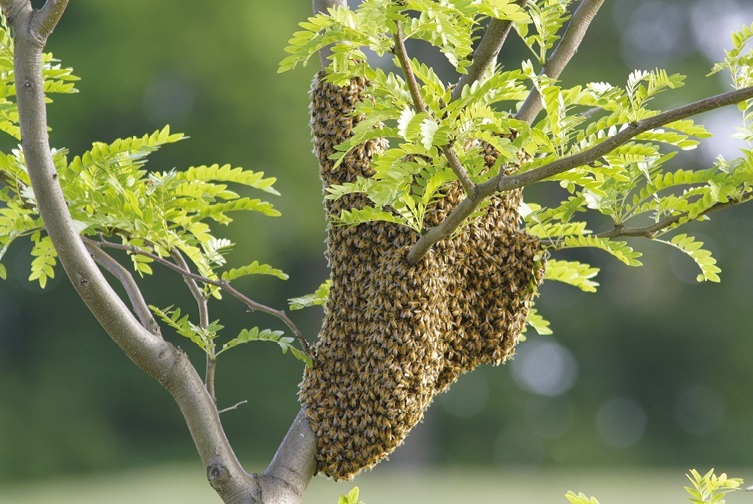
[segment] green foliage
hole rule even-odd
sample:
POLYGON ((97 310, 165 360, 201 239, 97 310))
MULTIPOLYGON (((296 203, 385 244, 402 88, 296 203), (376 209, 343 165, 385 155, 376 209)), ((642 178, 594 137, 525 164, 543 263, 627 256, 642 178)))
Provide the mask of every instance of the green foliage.
MULTIPOLYGON (((248 191, 260 191, 269 195, 280 195, 273 187, 275 179, 255 171, 224 165, 198 166, 179 171, 174 169, 166 171, 148 170, 145 166, 149 155, 163 146, 180 141, 185 137, 165 127, 151 134, 116 140, 110 143, 97 142, 86 152, 69 160, 66 149, 53 150, 52 155, 60 184, 77 230, 82 236, 97 240, 110 239, 128 252, 133 269, 141 276, 153 274, 154 260, 175 260, 177 255, 187 257, 201 276, 213 282, 204 284, 204 294, 220 298, 220 285, 247 275, 270 275, 284 280, 289 277, 280 270, 255 260, 239 267, 228 268, 225 255, 233 246, 232 241, 216 236, 215 227, 232 223, 234 212, 253 212, 268 216, 278 216, 279 212, 266 200, 245 195, 248 191)), ((16 239, 28 237, 32 244, 30 281, 36 281, 43 289, 54 275, 58 256, 44 229, 21 149, 0 153, 0 261, 16 239)), ((152 308, 157 316, 180 335, 189 339, 213 358, 231 347, 251 341, 272 341, 307 363, 309 358, 292 346, 293 338, 283 337, 282 332, 255 328, 243 331, 217 351, 215 341, 222 326, 216 320, 205 327, 192 323, 178 308, 152 308)), ((19 140, 19 130, 13 70, 12 38, 3 24, 0 32, 0 130, 19 140)), ((62 68, 49 53, 43 56, 44 89, 46 94, 75 92, 73 84, 77 79, 69 68, 62 68)), ((0 279, 8 277, 6 267, 0 262, 0 279)))
POLYGON ((175 330, 180 335, 189 339, 209 355, 214 355, 215 344, 214 341, 217 336, 218 331, 223 328, 217 321, 212 322, 205 328, 190 322, 188 314, 181 317, 181 312, 180 308, 172 309, 172 305, 162 310, 150 304, 149 308, 164 322, 175 330))
POLYGON ((549 335, 553 333, 550 327, 550 322, 543 318, 534 307, 530 307, 526 321, 527 325, 524 329, 523 334, 525 335, 527 331, 528 326, 532 327, 539 335, 549 335))
POLYGON ((359 487, 355 487, 348 493, 340 496, 338 500, 338 504, 363 504, 363 502, 359 500, 359 487))
POLYGON ((314 293, 295 298, 289 299, 289 305, 291 310, 297 310, 312 306, 323 306, 326 302, 329 295, 331 284, 331 280, 327 280, 321 285, 320 285, 314 293))
POLYGON ((163 309, 150 305, 149 308, 166 324, 173 329, 180 335, 190 340, 204 351, 212 360, 216 360, 219 355, 228 350, 241 344, 252 342, 264 341, 278 344, 284 354, 288 351, 294 356, 308 365, 311 359, 303 352, 293 346, 294 338, 282 336, 285 332, 267 329, 261 330, 257 327, 242 330, 237 336, 223 344, 219 351, 215 341, 218 337, 220 330, 224 328, 218 321, 213 321, 205 327, 192 323, 187 315, 182 315, 181 310, 170 306, 163 309))
MULTIPOLYGON (((658 94, 682 87, 685 77, 661 69, 633 71, 621 87, 599 81, 566 89, 540 72, 531 61, 521 61, 519 69, 496 69, 461 90, 460 97, 452 101, 451 88, 424 64, 411 58, 407 63, 409 75, 388 69, 372 68, 363 51, 368 48, 381 55, 392 49, 399 24, 405 39, 423 40, 439 48, 462 74, 467 66, 474 29, 486 17, 512 20, 518 34, 535 55, 539 66, 546 64, 549 51, 556 46, 569 13, 570 0, 541 0, 528 2, 524 11, 510 1, 486 2, 455 1, 451 2, 368 0, 355 9, 337 8, 310 18, 292 38, 280 72, 304 63, 321 48, 333 43, 328 78, 339 84, 356 75, 369 80, 368 98, 359 103, 355 113, 362 119, 333 156, 336 168, 346 154, 372 138, 386 138, 390 147, 372 159, 373 177, 330 187, 326 197, 333 200, 350 193, 365 193, 372 205, 344 212, 338 217, 342 226, 381 221, 401 224, 423 234, 425 216, 456 177, 442 151, 451 148, 474 184, 484 183, 496 175, 503 166, 525 172, 592 148, 636 123, 661 112, 650 107, 658 94), (533 86, 541 93, 545 114, 532 126, 514 118, 515 105, 525 98, 533 86), (487 143, 500 152, 496 166, 488 170, 480 147, 487 143), (423 107, 414 104, 406 82, 414 76, 423 107), (531 160, 519 165, 522 154, 531 160)), ((540 237, 550 251, 580 247, 600 248, 630 266, 639 266, 641 253, 619 236, 626 235, 658 239, 691 255, 701 269, 699 280, 719 281, 714 260, 687 235, 664 236, 686 222, 705 219, 707 214, 722 205, 740 202, 752 196, 753 152, 745 150, 739 159, 729 162, 720 158, 711 168, 695 171, 670 166, 677 151, 694 149, 709 133, 690 119, 682 119, 640 134, 589 165, 580 165, 546 180, 568 191, 561 203, 545 207, 531 202, 521 210, 527 232, 540 237), (607 217, 612 229, 593 234, 587 223, 599 215, 607 217)), ((730 69, 737 88, 753 83, 751 52, 742 52, 753 36, 753 26, 733 34, 734 48, 714 70, 730 69)), ((568 282, 586 291, 595 290, 594 269, 586 265, 550 262, 549 279, 568 282)), ((746 106, 740 137, 753 141, 753 115, 746 106)))
POLYGON ((694 504, 723 504, 726 502, 723 497, 730 492, 739 490, 744 480, 737 478, 728 478, 725 472, 717 476, 712 467, 705 475, 701 476, 695 469, 691 469, 687 476, 693 486, 684 488, 690 496, 688 500, 694 504))
MULTIPOLYGON (((5 19, 3 18, 0 27, 0 130, 20 141, 20 132, 17 109, 14 99, 16 93, 14 80, 15 76, 13 65, 13 40, 5 25, 5 19)), ((51 103, 50 94, 64 94, 77 92, 74 86, 74 82, 80 79, 72 74, 72 69, 61 67, 58 60, 54 59, 51 53, 43 53, 43 64, 44 89, 47 101, 51 103)))
POLYGON ((566 261, 550 259, 547 263, 547 267, 545 273, 545 280, 555 280, 577 287, 586 292, 595 292, 598 285, 599 284, 591 280, 598 273, 599 269, 576 261, 566 261))
POLYGON ((593 497, 588 497, 582 493, 576 494, 569 490, 565 496, 570 504, 599 504, 598 500, 593 497))
POLYGON ((239 268, 231 268, 230 270, 224 271, 221 275, 222 280, 230 281, 243 276, 261 274, 274 276, 283 280, 286 280, 290 277, 279 269, 274 268, 267 264, 261 264, 254 260, 254 262, 246 266, 239 268))
MULTIPOLYGON (((695 469, 691 469, 687 477, 691 481, 692 487, 685 487, 686 492, 691 496, 687 499, 694 504, 725 504, 724 496, 728 493, 734 491, 739 490, 744 480, 737 478, 728 478, 725 472, 717 476, 713 468, 702 476, 695 469)), ((588 497, 582 493, 576 494, 569 490, 565 496, 570 504, 599 504, 598 500, 593 497, 588 497)))
MULTIPOLYGON (((20 151, 15 149, 11 154, 0 153, 0 279, 6 279, 7 269, 1 262, 10 245, 18 238, 29 237, 33 244, 31 274, 29 279, 38 281, 43 288, 49 279, 54 277, 55 254, 48 237, 42 235, 42 223, 33 205, 33 196, 20 151)), ((14 138, 20 140, 17 106, 14 100, 15 92, 13 61, 13 40, 5 26, 4 21, 0 29, 0 130, 14 138)), ((76 92, 73 83, 79 79, 72 74, 71 68, 63 68, 48 52, 43 57, 43 67, 44 87, 46 95, 76 92)), ((58 160, 63 151, 58 151, 53 154, 58 160)))
POLYGON ((685 253, 693 259, 701 270, 701 274, 698 275, 697 280, 699 281, 707 280, 716 282, 720 281, 718 274, 721 270, 716 265, 716 261, 707 250, 701 249, 703 242, 697 241, 691 236, 684 234, 674 236, 670 241, 658 240, 672 246, 680 250, 685 253))
POLYGON ((295 32, 286 50, 290 55, 281 62, 279 71, 283 72, 305 63, 323 47, 331 45, 330 80, 342 84, 352 77, 354 71, 367 65, 366 47, 380 56, 393 49, 393 38, 397 31, 396 21, 404 25, 403 31, 405 37, 424 41, 438 48, 458 71, 463 73, 469 64, 472 51, 473 34, 481 20, 491 17, 525 23, 530 17, 512 0, 456 0, 452 2, 438 2, 431 0, 406 0, 399 2, 391 0, 366 0, 354 11, 344 7, 330 8, 326 14, 319 14, 298 25, 304 30, 295 32))
POLYGON ((547 64, 547 51, 552 48, 559 38, 557 34, 563 25, 569 18, 568 8, 573 0, 550 0, 542 1, 529 1, 526 6, 532 22, 514 23, 515 29, 541 65, 547 64), (535 30, 529 34, 531 28, 535 30))
POLYGON ((733 32, 731 35, 733 46, 731 50, 725 51, 726 56, 723 62, 716 63, 713 67, 710 75, 717 73, 723 70, 729 70, 731 74, 734 87, 739 89, 753 84, 753 76, 750 69, 753 64, 753 46, 748 48, 747 52, 744 51, 753 39, 753 23, 749 26, 743 26, 741 30, 733 32))
POLYGON ((241 344, 259 341, 263 341, 276 343, 281 349, 283 353, 290 351, 292 355, 308 365, 311 364, 311 359, 303 352, 296 348, 293 344, 295 338, 283 336, 284 331, 275 331, 267 329, 259 330, 257 326, 253 328, 242 330, 236 337, 224 344, 220 350, 215 354, 217 356, 229 349, 241 344))

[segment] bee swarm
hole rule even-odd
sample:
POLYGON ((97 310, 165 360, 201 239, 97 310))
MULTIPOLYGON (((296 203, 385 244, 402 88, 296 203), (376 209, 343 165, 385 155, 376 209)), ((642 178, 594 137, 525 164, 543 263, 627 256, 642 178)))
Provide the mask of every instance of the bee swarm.
MULTIPOLYGON (((533 259, 541 250, 538 240, 520 231, 517 209, 522 195, 517 191, 494 196, 479 217, 461 229, 453 238, 437 243, 416 266, 408 264, 405 257, 419 236, 408 227, 386 222, 373 222, 351 227, 332 224, 343 209, 360 208, 370 203, 365 195, 353 194, 324 202, 328 219, 327 255, 331 270, 332 283, 319 340, 301 385, 300 398, 311 426, 318 438, 317 470, 335 479, 350 479, 362 469, 371 467, 390 454, 420 420, 435 395, 448 387, 459 375, 485 363, 500 364, 512 355, 526 320, 530 298, 543 275, 543 266, 533 259)), ((353 78, 345 88, 324 81, 321 71, 313 82, 311 111, 314 141, 324 187, 372 176, 371 158, 386 148, 385 139, 371 140, 350 152, 336 170, 330 157, 336 145, 347 139, 359 118, 350 115, 368 84, 363 79, 353 78)), ((463 193, 459 183, 453 183, 426 218, 426 227, 438 224, 462 199, 463 193)), ((491 167, 497 158, 493 148, 484 148, 486 164, 491 167)))

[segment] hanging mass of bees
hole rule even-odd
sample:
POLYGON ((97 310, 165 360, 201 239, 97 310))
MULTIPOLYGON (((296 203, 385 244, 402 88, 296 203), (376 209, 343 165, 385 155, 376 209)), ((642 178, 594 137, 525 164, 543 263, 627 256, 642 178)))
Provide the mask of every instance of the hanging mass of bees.
MULTIPOLYGON (((390 454, 416 425, 436 394, 445 390, 459 375, 485 363, 500 364, 513 354, 527 316, 529 303, 543 275, 542 262, 533 258, 542 255, 538 240, 520 230, 518 211, 522 195, 517 191, 495 195, 479 216, 449 239, 439 242, 414 266, 404 259, 419 236, 413 229, 393 223, 373 222, 347 227, 333 223, 342 211, 371 204, 364 194, 352 194, 325 202, 328 224, 327 251, 332 283, 319 340, 301 385, 300 397, 308 419, 318 438, 317 471, 336 479, 350 479, 362 469, 371 467, 390 454)), ((371 159, 387 147, 385 139, 370 140, 349 153, 336 170, 331 159, 335 146, 348 139, 359 118, 350 115, 366 89, 366 81, 354 77, 345 88, 324 81, 321 71, 313 83, 311 111, 314 146, 324 187, 372 176, 371 159)), ((459 184, 454 182, 424 220, 427 227, 437 225, 461 200, 464 194, 459 184)), ((498 156, 492 147, 483 148, 486 166, 492 167, 498 156)))

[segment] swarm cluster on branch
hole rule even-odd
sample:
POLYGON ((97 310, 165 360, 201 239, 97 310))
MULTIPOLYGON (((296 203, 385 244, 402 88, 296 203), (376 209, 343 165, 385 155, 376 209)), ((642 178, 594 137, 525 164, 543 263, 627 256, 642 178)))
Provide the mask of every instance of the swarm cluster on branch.
MULTIPOLYGON (((325 202, 328 220, 327 255, 331 269, 332 284, 319 341, 299 393, 307 416, 318 438, 318 471, 336 479, 348 479, 364 468, 371 467, 391 453, 418 422, 436 394, 446 389, 459 375, 485 363, 500 364, 512 355, 526 320, 529 302, 544 273, 539 240, 520 231, 517 209, 521 198, 519 190, 497 195, 473 222, 463 228, 451 239, 440 242, 414 266, 405 257, 420 236, 410 228, 389 222, 372 222, 349 227, 334 223, 341 211, 368 205, 366 197, 356 193, 325 202)), ((386 148, 384 139, 371 140, 351 152, 336 169, 331 158, 335 146, 347 139, 359 118, 351 115, 367 84, 363 79, 353 78, 345 88, 327 82, 320 71, 312 90, 312 129, 324 187, 372 176, 371 158, 386 148)), ((426 217, 428 225, 435 225, 463 199, 462 189, 456 182, 448 187, 444 197, 426 217)), ((489 167, 497 160, 493 149, 484 149, 489 167)))

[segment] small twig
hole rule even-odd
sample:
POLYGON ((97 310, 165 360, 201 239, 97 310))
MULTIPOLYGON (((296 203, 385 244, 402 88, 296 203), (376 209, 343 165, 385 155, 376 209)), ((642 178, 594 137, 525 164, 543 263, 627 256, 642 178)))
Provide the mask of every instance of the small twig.
POLYGON ((185 277, 210 285, 218 287, 225 291, 246 305, 250 311, 257 311, 271 315, 282 321, 294 334, 298 340, 306 354, 310 356, 310 348, 302 333, 283 310, 277 310, 252 300, 236 289, 232 287, 228 281, 211 279, 184 269, 176 264, 148 251, 132 245, 123 245, 107 241, 102 238, 98 241, 96 241, 85 238, 84 239, 98 245, 125 251, 145 256, 150 258, 159 264, 171 269, 185 277))
POLYGON ((220 410, 217 412, 220 414, 237 409, 240 406, 249 402, 246 400, 242 400, 234 405, 220 410))
POLYGON ((134 311, 142 325, 154 335, 161 337, 160 326, 153 317, 147 305, 139 288, 130 272, 118 262, 91 241, 85 239, 85 244, 88 250, 95 261, 113 275, 122 285, 130 301, 134 311))
MULTIPOLYGON (((206 329, 209 325, 209 321, 208 300, 194 279, 184 276, 183 278, 196 302, 199 311, 200 321, 200 327, 206 329)), ((216 358, 214 344, 207 347, 206 358, 205 385, 209 394, 216 403, 215 383, 216 369, 216 358)), ((172 249, 171 255, 176 263, 185 271, 190 271, 190 267, 183 256, 177 249, 172 249)))
MULTIPOLYGON (((582 0, 572 17, 565 32, 551 56, 542 69, 541 74, 553 79, 557 79, 576 52, 582 41, 590 24, 605 0, 582 0)), ((531 124, 542 108, 541 96, 537 88, 533 87, 516 115, 516 118, 531 124)))
MULTIPOLYGON (((419 86, 410 64, 410 60, 405 47, 401 22, 396 20, 396 31, 394 35, 395 49, 395 54, 400 64, 408 86, 415 108, 419 112, 428 112, 420 94, 419 86)), ((441 150, 449 165, 459 180, 469 198, 475 198, 476 194, 476 186, 471 180, 467 172, 458 158, 451 145, 443 145, 441 150)))
MULTIPOLYGON (((653 238, 659 233, 679 223, 688 216, 687 211, 679 214, 665 218, 660 221, 648 226, 642 227, 626 227, 617 225, 611 230, 595 235, 600 238, 631 237, 638 237, 653 238)), ((753 193, 747 193, 737 199, 722 203, 717 203, 700 213, 698 217, 706 215, 753 200, 753 193)))
MULTIPOLYGON (((512 27, 513 23, 509 20, 492 19, 489 24, 480 42, 473 55, 473 62, 467 69, 467 73, 462 75, 452 92, 451 99, 453 101, 460 98, 463 88, 472 84, 482 78, 489 68, 494 65, 501 50, 512 27)), ((526 4, 528 0, 518 0, 517 2, 522 8, 526 4)))
POLYGON ((311 357, 310 347, 302 333, 283 310, 277 310, 258 303, 250 299, 230 285, 228 281, 223 281, 219 283, 221 288, 247 305, 251 311, 258 311, 272 315, 282 321, 294 334, 307 356, 311 357))
POLYGON ((498 192, 504 192, 524 187, 578 167, 591 163, 642 133, 670 123, 712 110, 753 98, 753 86, 709 97, 656 115, 631 124, 623 130, 586 150, 554 161, 529 171, 509 176, 497 176, 482 184, 476 185, 477 193, 475 198, 466 198, 437 226, 426 231, 408 253, 406 260, 414 265, 426 254, 433 244, 450 236, 476 209, 482 200, 498 192))
POLYGON ((395 54, 399 61, 411 96, 415 107, 418 112, 428 112, 420 94, 420 89, 414 73, 410 65, 410 60, 404 42, 404 36, 402 28, 402 23, 396 20, 396 31, 393 37, 395 46, 394 49, 395 54))

